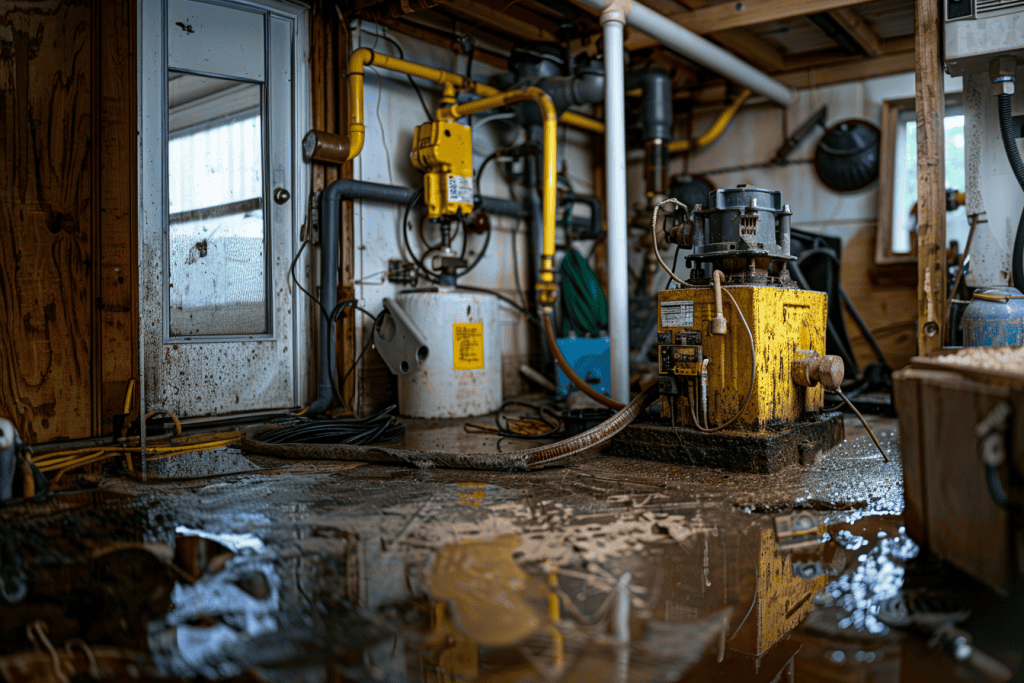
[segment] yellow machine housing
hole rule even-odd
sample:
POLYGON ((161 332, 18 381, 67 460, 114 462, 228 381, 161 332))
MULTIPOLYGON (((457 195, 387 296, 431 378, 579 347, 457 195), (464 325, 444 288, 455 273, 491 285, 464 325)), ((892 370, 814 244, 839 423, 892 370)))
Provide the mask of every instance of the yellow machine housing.
POLYGON ((428 218, 435 219, 456 215, 461 210, 463 214, 472 213, 474 205, 471 128, 455 122, 442 120, 423 124, 416 128, 410 159, 414 167, 424 172, 424 200, 428 210, 428 218))
POLYGON ((748 335, 736 310, 727 299, 722 311, 729 324, 726 335, 710 335, 711 320, 715 317, 715 299, 713 286, 659 291, 659 366, 662 416, 680 425, 693 425, 690 404, 695 400, 694 413, 702 414, 703 360, 707 358, 706 377, 706 395, 709 426, 717 426, 730 419, 742 405, 748 390, 751 371, 754 375, 753 397, 741 416, 730 429, 761 430, 767 426, 796 422, 805 411, 822 409, 825 393, 820 385, 812 388, 800 386, 793 380, 791 366, 799 351, 812 350, 824 355, 827 306, 826 293, 773 286, 742 285, 728 287, 750 326, 754 344, 754 364, 752 368, 748 335))

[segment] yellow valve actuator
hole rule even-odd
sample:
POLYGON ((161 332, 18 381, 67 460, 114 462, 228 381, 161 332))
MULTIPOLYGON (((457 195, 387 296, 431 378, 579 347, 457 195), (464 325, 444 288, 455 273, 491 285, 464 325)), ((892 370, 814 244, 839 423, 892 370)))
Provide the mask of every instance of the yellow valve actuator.
POLYGON ((424 198, 429 218, 434 219, 455 215, 461 209, 463 214, 471 214, 474 206, 474 195, 471 128, 452 121, 436 121, 417 126, 410 158, 413 166, 424 172, 424 198))

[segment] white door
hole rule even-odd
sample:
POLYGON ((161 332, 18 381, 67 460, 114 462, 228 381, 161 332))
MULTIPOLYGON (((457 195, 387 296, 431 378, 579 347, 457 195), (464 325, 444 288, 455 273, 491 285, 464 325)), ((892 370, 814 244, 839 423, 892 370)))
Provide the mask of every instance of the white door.
POLYGON ((305 15, 285 3, 205 2, 194 0, 140 1, 140 320, 144 394, 148 408, 166 408, 183 417, 285 408, 298 405, 296 315, 289 275, 302 188, 297 187, 295 107, 297 90, 295 78, 297 22, 305 15))

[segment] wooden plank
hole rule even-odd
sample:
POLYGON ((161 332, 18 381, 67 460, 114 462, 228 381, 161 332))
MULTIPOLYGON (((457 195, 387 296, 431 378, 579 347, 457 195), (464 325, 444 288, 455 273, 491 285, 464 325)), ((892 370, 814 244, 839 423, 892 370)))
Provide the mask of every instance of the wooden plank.
POLYGON ((936 555, 997 589, 1006 592, 1009 576, 1008 519, 1006 511, 995 504, 989 493, 985 471, 972 427, 983 419, 1000 400, 999 396, 986 393, 990 388, 985 385, 975 384, 956 377, 957 384, 938 387, 928 404, 933 405, 934 421, 928 421, 931 442, 925 452, 931 457, 926 475, 929 544, 936 555))
POLYGON ((943 73, 939 41, 941 21, 940 7, 931 0, 915 0, 915 32, 917 147, 918 207, 918 348, 922 355, 941 348, 946 286, 946 226, 945 222, 944 125, 945 99, 943 89, 943 73))
POLYGON ((559 42, 556 25, 535 15, 526 15, 518 11, 513 7, 507 7, 503 10, 475 0, 442 0, 442 5, 459 15, 498 30, 506 34, 512 34, 525 40, 549 42, 559 42))
POLYGON ((90 3, 73 4, 56 0, 45 0, 26 8, 9 8, 0 13, 0 24, 6 32, 0 70, 0 153, 7 174, 0 186, 0 414, 12 419, 25 441, 34 442, 92 436, 92 318, 94 307, 91 265, 94 254, 91 239, 94 223, 90 206, 93 176, 91 100, 92 40, 90 3))
POLYGON ((902 455, 905 505, 903 514, 904 524, 910 537, 920 544, 926 544, 928 536, 926 492, 924 484, 924 474, 927 460, 924 456, 922 427, 924 423, 921 415, 922 386, 929 372, 908 368, 894 373, 894 402, 897 407, 900 420, 900 449, 902 455))
POLYGON ((822 12, 861 4, 865 0, 745 0, 741 2, 727 2, 706 7, 690 12, 669 15, 669 19, 700 35, 705 35, 729 29, 741 28, 789 18, 822 12))
POLYGON ((875 58, 830 65, 825 65, 798 71, 776 74, 776 79, 788 86, 797 89, 822 86, 845 82, 862 80, 873 77, 913 71, 915 67, 914 53, 901 53, 903 54, 885 55, 875 58))
POLYGON ((766 41, 749 31, 735 29, 716 33, 710 36, 713 40, 756 67, 767 72, 776 72, 785 69, 785 56, 766 41))
MULTIPOLYGON (((857 226, 849 226, 848 238, 844 241, 842 252, 843 267, 841 274, 841 284, 862 318, 868 322, 873 334, 891 366, 898 369, 907 365, 916 352, 915 314, 916 292, 916 279, 909 282, 876 282, 864 275, 873 265, 875 240, 877 227, 873 222, 857 226)), ((861 368, 877 360, 871 346, 854 321, 847 315, 846 328, 850 338, 851 348, 861 368)))
POLYGON ((879 38, 855 10, 848 8, 839 8, 829 11, 829 14, 850 37, 852 37, 868 56, 875 57, 883 54, 882 46, 879 38))
POLYGON ((100 363, 100 400, 94 408, 101 433, 109 433, 112 428, 111 417, 122 412, 125 392, 129 382, 137 373, 136 270, 135 194, 133 188, 136 171, 136 156, 134 142, 135 116, 134 4, 128 0, 105 0, 98 6, 100 47, 98 91, 100 95, 99 118, 99 192, 96 204, 99 209, 99 314, 96 324, 100 363))

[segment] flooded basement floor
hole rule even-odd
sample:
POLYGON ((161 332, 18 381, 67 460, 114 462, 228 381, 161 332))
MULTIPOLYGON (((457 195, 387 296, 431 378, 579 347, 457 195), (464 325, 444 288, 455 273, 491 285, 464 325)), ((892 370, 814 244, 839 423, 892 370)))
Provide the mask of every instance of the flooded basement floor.
MULTIPOLYGON (((549 469, 524 473, 430 470, 380 464, 284 461, 227 450, 163 461, 161 480, 143 484, 130 478, 79 478, 79 491, 60 493, 45 503, 0 509, 0 592, 11 601, 0 600, 0 676, 12 681, 76 680, 401 681, 986 681, 994 678, 957 661, 926 634, 893 630, 878 618, 900 606, 901 589, 956 588, 970 614, 960 626, 982 650, 1021 672, 1021 606, 999 602, 964 578, 927 561, 902 527, 902 474, 895 420, 869 418, 894 461, 885 464, 860 425, 847 421, 847 440, 813 465, 761 476, 592 455, 549 469), (213 462, 222 474, 201 475, 213 462)), ((407 446, 467 451, 524 448, 536 443, 465 434, 460 422, 411 424, 407 446)))

